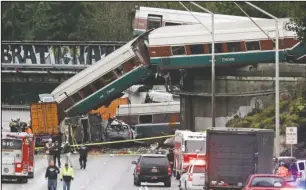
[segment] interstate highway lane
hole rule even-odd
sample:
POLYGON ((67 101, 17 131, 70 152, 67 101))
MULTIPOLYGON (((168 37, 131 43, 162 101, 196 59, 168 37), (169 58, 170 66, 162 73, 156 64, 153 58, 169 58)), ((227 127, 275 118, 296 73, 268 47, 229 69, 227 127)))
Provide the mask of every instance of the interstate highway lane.
MULTIPOLYGON (((163 183, 157 184, 152 184, 142 183, 142 187, 137 187, 133 185, 133 171, 135 166, 130 163, 138 157, 134 156, 115 156, 103 155, 105 156, 97 155, 99 156, 90 155, 88 158, 87 168, 85 170, 81 170, 79 166, 78 159, 78 155, 73 155, 71 156, 74 167, 75 178, 71 185, 71 190, 137 190, 141 189, 156 190, 160 189, 177 190, 178 188, 178 182, 174 177, 172 180, 172 184, 171 188, 164 187, 163 183)), ((47 181, 44 177, 46 168, 47 161, 43 155, 37 155, 35 159, 35 176, 33 179, 29 179, 27 184, 12 182, 2 182, 2 190, 43 190, 47 189, 47 181)), ((62 183, 58 178, 58 184, 57 189, 62 189, 62 183)), ((62 165, 64 165, 64 160, 62 154, 61 159, 62 165)))

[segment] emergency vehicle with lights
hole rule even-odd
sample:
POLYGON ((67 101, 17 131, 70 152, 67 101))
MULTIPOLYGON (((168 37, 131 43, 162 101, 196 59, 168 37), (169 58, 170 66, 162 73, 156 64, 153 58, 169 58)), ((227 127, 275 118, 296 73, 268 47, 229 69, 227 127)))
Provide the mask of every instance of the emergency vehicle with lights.
POLYGON ((205 178, 206 170, 205 160, 191 160, 190 163, 191 163, 186 169, 181 176, 179 183, 179 189, 182 190, 203 190, 205 182, 205 178))
POLYGON ((175 177, 179 180, 184 170, 189 165, 191 160, 205 160, 206 154, 206 132, 194 132, 187 130, 177 130, 176 129, 175 134, 174 161, 174 173, 175 177))
POLYGON ((27 183, 28 179, 34 177, 34 156, 35 142, 34 135, 23 132, 19 133, 6 132, 2 132, 2 137, 1 141, 2 147, 1 151, 2 153, 2 175, 1 173, 2 180, 8 180, 17 179, 17 181, 27 183))

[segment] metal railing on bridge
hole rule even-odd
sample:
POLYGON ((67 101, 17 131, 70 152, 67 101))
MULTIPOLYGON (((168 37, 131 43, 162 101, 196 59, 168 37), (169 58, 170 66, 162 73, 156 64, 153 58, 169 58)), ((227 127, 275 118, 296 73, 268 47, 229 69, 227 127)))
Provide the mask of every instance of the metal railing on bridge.
POLYGON ((120 42, 110 41, 1 41, 2 50, 1 63, 2 73, 7 73, 23 71, 27 72, 48 71, 62 72, 69 71, 75 71, 77 72, 95 63, 122 46, 126 42, 118 41, 120 42))

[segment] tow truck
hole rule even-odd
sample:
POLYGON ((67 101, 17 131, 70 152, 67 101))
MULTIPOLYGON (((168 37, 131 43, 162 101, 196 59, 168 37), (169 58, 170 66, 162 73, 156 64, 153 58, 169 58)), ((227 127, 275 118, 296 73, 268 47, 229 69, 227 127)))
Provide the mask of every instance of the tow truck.
POLYGON ((185 170, 192 160, 196 159, 197 160, 204 160, 205 162, 206 152, 206 132, 194 132, 187 130, 177 130, 175 131, 175 135, 174 142, 175 140, 174 155, 174 175, 178 181, 180 179, 181 175, 185 170))
POLYGON ((2 151, 2 175, 1 173, 2 180, 10 180, 17 179, 17 181, 27 183, 28 178, 34 178, 34 159, 35 139, 34 135, 23 132, 18 133, 14 132, 2 132, 2 138, 1 142, 2 146, 1 153, 2 151))

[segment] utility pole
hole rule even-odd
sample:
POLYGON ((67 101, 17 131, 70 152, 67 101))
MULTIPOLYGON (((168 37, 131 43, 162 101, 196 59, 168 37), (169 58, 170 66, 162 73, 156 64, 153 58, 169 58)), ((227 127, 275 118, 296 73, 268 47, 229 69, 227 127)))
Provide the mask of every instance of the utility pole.
POLYGON ((275 125, 276 141, 275 152, 277 158, 280 154, 280 147, 279 149, 280 143, 280 117, 279 100, 279 27, 278 29, 279 22, 278 18, 260 8, 256 6, 249 2, 246 2, 246 5, 247 4, 259 11, 275 20, 275 39, 276 37, 275 44, 275 125))
POLYGON ((204 8, 196 3, 192 2, 191 3, 199 8, 204 11, 210 14, 211 14, 212 23, 210 24, 212 25, 211 28, 212 28, 210 34, 211 32, 212 38, 211 50, 212 54, 211 63, 212 63, 211 68, 211 111, 212 123, 212 127, 214 127, 216 126, 215 121, 215 84, 215 30, 214 25, 215 27, 214 18, 214 13, 210 11, 209 10, 204 8))

